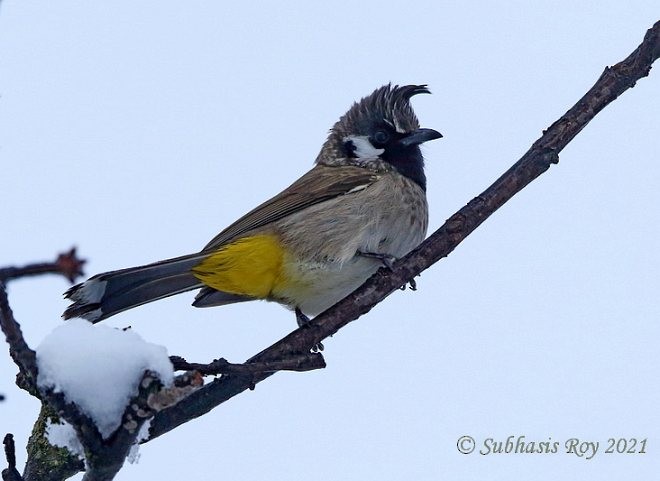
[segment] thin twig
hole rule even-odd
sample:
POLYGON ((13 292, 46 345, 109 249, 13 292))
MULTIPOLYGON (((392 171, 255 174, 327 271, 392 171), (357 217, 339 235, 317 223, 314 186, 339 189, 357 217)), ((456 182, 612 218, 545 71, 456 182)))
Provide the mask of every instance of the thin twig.
POLYGON ((171 356, 170 358, 176 370, 196 371, 203 375, 228 375, 230 374, 246 376, 252 376, 258 373, 271 373, 282 370, 295 371, 301 372, 323 368, 327 367, 321 353, 311 353, 294 355, 287 358, 268 362, 244 364, 236 364, 230 363, 224 358, 215 360, 208 364, 194 363, 189 363, 185 359, 178 356, 171 356))
POLYGON ((7 281, 25 277, 52 273, 62 275, 72 283, 80 276, 84 275, 82 268, 86 260, 78 258, 76 254, 76 248, 74 247, 67 252, 59 254, 55 261, 51 262, 35 263, 20 267, 6 267, 0 269, 0 281, 7 281))
POLYGON ((5 435, 3 442, 4 446, 5 455, 8 465, 8 467, 2 471, 2 477, 3 481, 23 481, 22 477, 16 468, 15 444, 13 438, 12 434, 9 433, 5 435))

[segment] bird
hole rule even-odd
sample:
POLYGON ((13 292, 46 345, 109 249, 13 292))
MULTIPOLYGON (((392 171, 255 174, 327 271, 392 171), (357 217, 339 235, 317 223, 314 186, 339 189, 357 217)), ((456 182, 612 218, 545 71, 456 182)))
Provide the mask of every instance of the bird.
POLYGON ((299 327, 330 307, 361 285, 380 268, 407 254, 425 238, 428 225, 428 210, 424 161, 419 145, 443 136, 435 130, 421 127, 409 101, 414 95, 431 93, 426 85, 393 85, 388 83, 356 102, 332 127, 311 169, 281 192, 252 210, 224 229, 202 249, 193 253, 145 265, 100 273, 71 288, 63 295, 72 302, 61 316, 66 319, 80 317, 94 323, 141 305, 187 291, 199 290, 192 305, 196 307, 212 307, 254 300, 274 301, 294 311, 299 327))

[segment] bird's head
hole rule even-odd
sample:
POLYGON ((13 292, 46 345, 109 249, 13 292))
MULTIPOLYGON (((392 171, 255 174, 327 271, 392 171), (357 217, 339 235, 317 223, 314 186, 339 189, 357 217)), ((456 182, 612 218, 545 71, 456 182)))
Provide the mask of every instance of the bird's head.
POLYGON ((431 129, 420 128, 418 120, 410 104, 411 97, 417 94, 430 92, 425 85, 392 86, 388 84, 376 90, 370 95, 355 103, 333 126, 316 162, 325 165, 354 165, 377 169, 394 169, 413 180, 424 189, 426 184, 423 159, 419 145, 427 141, 443 137, 440 133, 431 129))

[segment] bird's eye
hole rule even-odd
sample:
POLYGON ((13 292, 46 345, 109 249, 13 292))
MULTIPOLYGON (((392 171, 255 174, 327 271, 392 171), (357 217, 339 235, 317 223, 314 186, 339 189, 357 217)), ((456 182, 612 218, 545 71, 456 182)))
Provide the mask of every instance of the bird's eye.
POLYGON ((376 147, 380 146, 384 146, 389 141, 390 137, 389 133, 387 131, 383 130, 378 130, 372 137, 373 142, 376 147))

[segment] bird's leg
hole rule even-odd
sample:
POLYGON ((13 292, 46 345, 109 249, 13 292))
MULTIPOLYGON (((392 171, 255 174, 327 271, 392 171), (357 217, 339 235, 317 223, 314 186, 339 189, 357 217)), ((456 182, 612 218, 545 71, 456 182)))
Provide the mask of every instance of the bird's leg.
MULTIPOLYGON (((303 328, 307 327, 311 319, 306 315, 297 307, 295 309, 296 320, 298 327, 303 328)), ((312 347, 312 352, 317 352, 325 350, 321 341, 319 343, 312 347)))
MULTIPOLYGON (((391 255, 367 252, 358 251, 357 254, 364 257, 373 258, 379 260, 387 268, 391 271, 393 270, 393 265, 397 258, 391 255)), ((408 284, 413 292, 417 290, 416 280, 415 282, 414 278, 410 279, 406 285, 401 286, 401 290, 405 290, 408 284)))
POLYGON ((357 251, 357 254, 363 257, 373 258, 379 260, 384 266, 390 270, 393 270, 393 264, 398 259, 394 256, 387 254, 376 253, 368 252, 357 251))
POLYGON ((295 310, 296 320, 298 327, 304 327, 308 325, 310 321, 310 318, 303 313, 299 308, 300 307, 296 307, 295 310))

